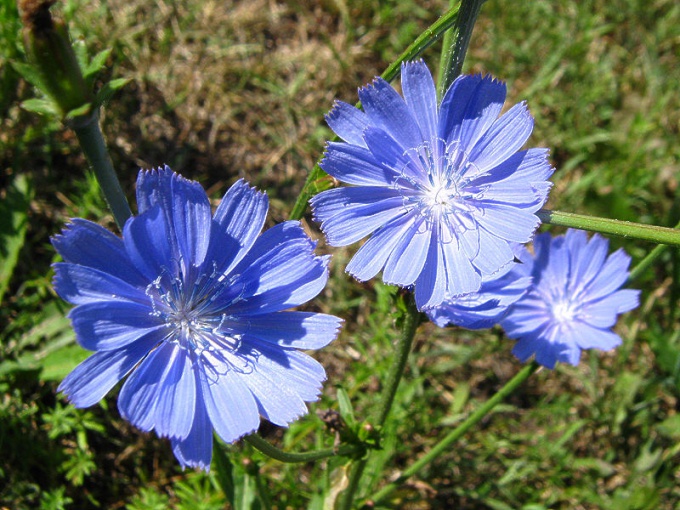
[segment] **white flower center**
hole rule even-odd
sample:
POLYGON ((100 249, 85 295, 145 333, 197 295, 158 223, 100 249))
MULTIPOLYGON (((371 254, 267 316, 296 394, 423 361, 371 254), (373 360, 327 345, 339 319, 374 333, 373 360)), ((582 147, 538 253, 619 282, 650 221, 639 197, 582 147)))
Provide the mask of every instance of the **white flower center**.
POLYGON ((577 314, 577 306, 565 299, 556 302, 553 306, 551 310, 552 316, 556 322, 557 322, 561 325, 567 325, 572 323, 577 314))
POLYGON ((445 143, 439 139, 434 150, 431 143, 424 143, 422 146, 406 151, 411 161, 395 184, 397 188, 403 189, 404 205, 407 210, 414 210, 435 224, 443 220, 451 227, 468 217, 476 208, 473 201, 480 198, 479 191, 464 188, 470 181, 470 176, 475 173, 474 168, 468 161, 468 155, 454 142, 445 147, 445 143))
MULTIPOLYGON (((147 286, 146 293, 150 298, 152 309, 151 314, 160 318, 168 325, 171 332, 165 341, 175 342, 187 349, 192 350, 200 355, 207 351, 226 348, 234 353, 240 347, 242 335, 229 333, 222 327, 229 316, 225 312, 226 305, 216 306, 215 301, 229 286, 227 281, 214 268, 211 274, 203 273, 194 278, 187 278, 179 271, 179 276, 173 276, 171 271, 164 267, 162 274, 147 286)), ((237 296, 229 301, 229 305, 239 300, 237 296)))

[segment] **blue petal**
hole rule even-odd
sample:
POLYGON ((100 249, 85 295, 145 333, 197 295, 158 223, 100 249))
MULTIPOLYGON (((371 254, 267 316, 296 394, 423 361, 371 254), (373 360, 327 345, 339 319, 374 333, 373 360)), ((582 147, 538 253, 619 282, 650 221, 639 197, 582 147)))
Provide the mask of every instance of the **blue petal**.
POLYGON ((538 331, 542 330, 550 323, 552 319, 543 302, 536 302, 536 298, 531 293, 510 308, 509 313, 501 322, 501 326, 504 330, 509 338, 520 339, 526 336, 533 335, 538 331))
POLYGON ((446 297, 448 280, 446 266, 444 259, 444 249, 436 233, 431 238, 424 269, 420 274, 415 284, 415 299, 418 310, 421 310, 426 307, 437 306, 441 304, 446 297))
POLYGON ((268 200, 267 195, 252 188, 243 180, 239 180, 228 190, 217 208, 214 218, 213 237, 209 256, 206 261, 210 263, 214 261, 217 268, 226 274, 231 271, 253 246, 264 225, 268 208, 268 200))
POLYGON ((347 184, 373 186, 392 186, 401 174, 395 170, 392 160, 388 166, 376 160, 373 154, 369 149, 345 143, 329 142, 323 159, 320 164, 321 168, 331 176, 347 184))
POLYGON ((177 254, 172 245, 174 241, 171 236, 166 220, 159 205, 155 205, 142 215, 130 218, 125 224, 123 237, 128 256, 138 270, 147 277, 147 283, 154 280, 160 275, 168 272, 174 276, 177 272, 177 254))
POLYGON ((79 408, 89 407, 100 400, 145 356, 151 351, 158 341, 157 335, 151 334, 119 350, 99 352, 92 355, 81 363, 69 374, 65 378, 59 386, 58 391, 65 393, 69 401, 79 408))
POLYGON ((305 234, 298 222, 289 221, 278 225, 265 232, 256 242, 251 250, 234 271, 238 275, 230 284, 232 291, 238 293, 238 300, 229 304, 226 299, 234 300, 229 295, 216 301, 216 306, 228 306, 230 315, 276 312, 302 304, 315 297, 324 287, 328 278, 327 268, 330 257, 316 257, 313 252, 314 244, 305 234))
POLYGON ((181 438, 187 437, 191 430, 194 418, 195 403, 197 399, 197 391, 192 359, 188 356, 186 350, 177 344, 171 344, 173 349, 165 354, 166 359, 161 391, 159 393, 155 416, 155 429, 158 435, 163 436, 181 438))
POLYGON ((124 384, 118 399, 119 411, 123 417, 142 430, 149 431, 155 428, 159 435, 180 438, 186 437, 190 432, 193 421, 196 392, 194 377, 184 349, 178 343, 163 342, 147 356, 124 384))
POLYGON ((253 432, 258 428, 260 421, 257 405, 252 394, 243 380, 235 369, 230 368, 214 377, 201 370, 200 374, 201 390, 203 394, 205 406, 211 423, 221 439, 228 443, 232 443, 244 435, 253 432))
POLYGON ((621 338, 610 330, 598 328, 585 323, 579 323, 578 327, 574 327, 573 334, 570 340, 581 349, 590 349, 594 348, 605 351, 613 349, 622 343, 621 338))
POLYGON ((309 349, 318 349, 324 347, 336 338, 343 320, 331 315, 307 312, 277 312, 252 316, 240 317, 230 316, 222 325, 222 329, 232 331, 237 334, 247 335, 286 348, 309 349))
MULTIPOLYGON (((276 425, 285 426, 308 412, 304 400, 297 391, 298 385, 292 382, 302 374, 296 372, 288 354, 295 351, 286 351, 271 345, 264 345, 260 342, 250 340, 246 342, 257 351, 258 362, 253 364, 253 370, 239 375, 252 393, 258 406, 259 414, 276 425), (275 361, 275 365, 260 363, 259 360, 264 358, 275 361), (272 370, 273 365, 276 369, 272 370)), ((320 380, 313 379, 308 381, 302 393, 306 395, 309 391, 310 385, 316 393, 322 384, 320 380)))
POLYGON ((611 300, 617 304, 618 308, 618 313, 621 314, 632 310, 639 307, 641 290, 625 289, 612 293, 607 299, 611 300))
POLYGON ((208 417, 203 401, 202 396, 196 399, 194 418, 192 428, 188 436, 182 439, 171 438, 171 442, 174 454, 184 469, 187 466, 201 469, 205 471, 209 471, 211 462, 213 438, 213 429, 208 417))
POLYGON ((424 141, 416 122, 403 99, 383 78, 376 78, 372 83, 359 89, 359 98, 371 124, 383 129, 399 144, 405 149, 418 147, 424 141))
POLYGON ((499 274, 514 260, 514 253, 506 241, 480 228, 478 237, 479 241, 479 251, 477 256, 472 259, 472 263, 479 271, 483 276, 499 274))
POLYGON ((210 240, 211 210, 207 195, 199 183, 188 180, 173 172, 166 166, 163 170, 140 172, 137 181, 137 196, 139 213, 142 215, 156 206, 160 207, 165 218, 170 244, 173 248, 173 256, 180 260, 186 275, 191 265, 199 266, 204 261, 210 240))
POLYGON ((468 160, 478 167, 479 172, 483 173, 506 160, 520 149, 528 139, 533 129, 533 119, 528 110, 525 103, 518 103, 492 124, 491 128, 479 140, 471 151, 468 160))
POLYGON ((144 291, 110 274, 89 267, 66 263, 57 263, 53 265, 55 272, 53 284, 56 291, 62 298, 70 303, 78 305, 97 301, 118 300, 126 300, 149 305, 149 298, 144 291))
POLYGON ((403 198, 396 190, 387 188, 367 186, 352 188, 337 188, 323 192, 315 196, 311 202, 315 220, 321 222, 321 227, 330 245, 335 247, 349 245, 365 237, 384 225, 406 212, 403 203, 403 198))
POLYGON ((52 238, 52 244, 66 262, 93 268, 112 275, 134 286, 144 286, 149 283, 139 272, 130 260, 121 239, 99 225, 83 219, 73 219, 60 234, 52 238))
POLYGON ((325 117, 326 121, 331 129, 341 138, 350 144, 356 145, 362 147, 366 147, 363 137, 363 132, 369 125, 369 121, 365 113, 351 105, 341 101, 336 101, 331 110, 325 117))
POLYGON ((547 181, 553 171, 547 160, 547 150, 541 149, 531 149, 513 155, 505 161, 467 184, 465 190, 471 194, 480 196, 479 201, 514 204, 533 213, 545 204, 552 183, 547 181))
POLYGON ((357 252, 350 261, 346 267, 346 271, 360 281, 365 281, 375 276, 384 266, 390 254, 406 234, 410 228, 414 220, 412 214, 408 214, 396 219, 384 226, 369 238, 357 252))
MULTIPOLYGON (((442 258, 445 270, 443 271, 441 276, 444 280, 445 284, 445 292, 446 296, 454 296, 476 292, 481 288, 482 277, 478 270, 474 268, 475 261, 471 262, 469 255, 462 249, 462 245, 454 241, 441 243, 442 258)), ((435 306, 441 303, 431 299, 424 306, 435 306)), ((436 270, 441 272, 441 267, 436 270)))
POLYGON ((416 146, 404 148, 400 145, 385 131, 379 128, 369 127, 364 131, 364 137, 375 161, 379 164, 392 170, 397 177, 393 186, 410 189, 415 189, 414 184, 429 184, 427 171, 420 159, 419 149, 425 147, 422 142, 416 146))
POLYGON ((440 137, 449 143, 459 141, 464 149, 471 150, 473 146, 486 132, 497 119, 506 97, 506 91, 505 84, 488 77, 463 75, 457 78, 446 93, 440 107, 440 116, 439 133, 440 137))
POLYGON ((413 116, 417 121, 421 132, 421 136, 426 140, 433 140, 437 137, 438 117, 438 109, 435 85, 430 72, 426 64, 421 60, 414 62, 408 62, 402 63, 401 78, 403 92, 405 100, 413 116))
MULTIPOLYGON (((284 386, 288 392, 296 395, 305 402, 312 402, 318 400, 322 387, 322 383, 326 378, 324 368, 313 358, 297 350, 285 349, 263 342, 250 342, 257 360, 255 368, 260 374, 264 374, 272 381, 277 381, 280 386, 284 386)), ((243 373, 243 380, 247 380, 248 374, 243 373)))
MULTIPOLYGON (((628 270, 631 259, 624 251, 620 249, 610 255, 604 264, 599 270, 598 274, 592 279, 592 282, 588 289, 588 299, 595 300, 609 295, 617 290, 627 281, 628 275, 628 270)), ((631 308, 624 311, 629 311, 631 308)))
POLYGON ((531 276, 520 276, 516 273, 511 272, 498 279, 483 283, 479 292, 460 297, 449 298, 438 307, 427 309, 426 313, 437 326, 443 327, 449 324, 455 325, 469 329, 479 329, 491 327, 499 322, 508 312, 508 307, 517 301, 524 295, 532 281, 531 276))
MULTIPOLYGON (((525 338, 517 342, 513 348, 512 353, 522 362, 526 362, 535 353, 534 344, 531 340, 525 338)), ((542 365, 548 368, 553 369, 555 365, 556 359, 551 364, 549 363, 542 365)))
POLYGON ((412 285, 420 274, 424 267, 432 233, 425 218, 421 217, 412 222, 409 229, 402 237, 400 243, 395 246, 385 264, 383 275, 383 280, 387 283, 405 286, 412 285))
POLYGON ((507 242, 528 243, 532 238, 534 232, 540 223, 540 219, 531 212, 510 205, 500 204, 485 204, 482 209, 482 213, 477 216, 477 220, 482 227, 490 234, 507 242))
POLYGON ((72 309, 68 315, 71 320, 80 345, 89 350, 96 351, 109 351, 122 348, 148 334, 155 331, 162 336, 167 325, 157 317, 152 315, 152 310, 150 306, 124 301, 109 301, 107 302, 96 302, 80 305, 72 309))
POLYGON ((587 290, 593 280, 596 279, 607 257, 608 249, 608 241, 600 236, 596 235, 591 238, 589 243, 585 231, 569 229, 565 236, 565 245, 569 255, 569 260, 570 272, 568 284, 568 292, 572 295, 578 295, 583 298, 589 291, 587 290))

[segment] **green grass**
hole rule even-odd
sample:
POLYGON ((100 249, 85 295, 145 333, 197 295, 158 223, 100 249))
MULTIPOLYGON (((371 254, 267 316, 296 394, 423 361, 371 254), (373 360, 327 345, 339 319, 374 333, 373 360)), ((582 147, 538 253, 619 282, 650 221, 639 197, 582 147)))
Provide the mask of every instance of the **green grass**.
MULTIPOLYGON (((216 200, 240 176, 268 192, 272 204, 268 224, 285 220, 306 177, 331 134, 322 119, 335 98, 355 102, 357 88, 379 73, 446 8, 448 1, 326 1, 322 2, 126 1, 92 2, 69 0, 63 8, 74 34, 85 41, 91 54, 108 47, 114 48, 101 81, 120 76, 133 80, 104 108, 102 123, 116 169, 130 198, 138 169, 166 164, 205 185, 216 200)), ((5 290, 0 316, 0 508, 122 508, 133 510, 164 508, 225 508, 218 475, 180 471, 167 442, 134 429, 119 417, 113 392, 101 405, 75 412, 55 391, 60 379, 82 356, 63 317, 68 308, 52 292, 50 264, 57 259, 49 241, 70 216, 85 217, 115 228, 71 132, 18 108, 19 101, 32 97, 31 89, 3 64, 0 73, 2 124, 0 132, 0 197, 26 227, 0 231, 0 254, 14 261, 0 285, 5 290)), ((680 360, 676 255, 670 252, 641 279, 643 305, 618 324, 624 343, 616 352, 584 354, 582 365, 541 371, 448 452, 393 494, 389 507, 412 509, 671 509, 680 506, 680 360)), ((526 100, 537 121, 530 145, 550 147, 556 171, 550 208, 664 225, 676 224, 680 122, 680 6, 673 0, 638 1, 516 2, 489 0, 482 8, 466 63, 466 72, 490 73, 508 82, 509 101, 526 100)), ((511 378, 521 366, 510 354, 512 344, 496 330, 478 333, 421 325, 408 369, 383 436, 383 449, 371 457, 360 493, 366 497, 407 466, 511 378)), ((338 385, 349 394, 358 421, 373 411, 398 333, 394 290, 378 283, 358 284, 342 272, 355 247, 332 251, 331 282, 312 307, 345 318, 345 329, 335 344, 313 355, 326 366, 328 377, 322 400, 286 432, 265 424, 261 432, 287 449, 302 450, 334 443, 317 413, 337 408, 338 385)), ((346 466, 338 459, 300 467, 269 461, 245 444, 226 447, 240 508, 264 508, 270 494, 272 508, 322 508, 320 495, 342 481, 346 466)), ((15 3, 0 2, 0 63, 21 58, 15 3)), ((614 239, 638 260, 653 247, 614 239)), ((423 55, 432 69, 438 69, 437 48, 423 55)), ((316 226, 307 218, 310 233, 320 239, 316 226)))

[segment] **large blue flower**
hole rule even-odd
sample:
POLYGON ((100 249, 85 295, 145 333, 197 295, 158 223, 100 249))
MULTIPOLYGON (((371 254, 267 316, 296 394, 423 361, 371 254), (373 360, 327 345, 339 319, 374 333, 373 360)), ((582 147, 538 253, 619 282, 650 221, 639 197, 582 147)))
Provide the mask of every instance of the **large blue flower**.
POLYGON ((402 64, 403 99, 384 79, 378 78, 358 92, 364 111, 338 101, 327 117, 328 124, 346 143, 329 143, 321 165, 327 173, 341 181, 356 186, 337 188, 320 193, 311 200, 314 215, 332 246, 346 246, 372 234, 348 264, 347 271, 359 280, 368 280, 382 270, 384 282, 404 286, 415 285, 416 300, 419 308, 439 305, 448 297, 479 291, 483 278, 497 272, 514 260, 510 242, 528 243, 540 221, 534 213, 545 203, 551 185, 547 180, 553 171, 547 160, 547 149, 531 149, 519 152, 533 129, 533 120, 524 103, 516 105, 499 118, 506 94, 505 84, 488 77, 463 75, 454 82, 438 106, 434 84, 427 66, 422 61, 402 64))
POLYGON ((621 338, 611 330, 620 314, 638 307, 640 290, 619 289, 627 280, 630 257, 621 249, 608 256, 608 241, 596 234, 589 240, 584 231, 569 229, 565 236, 552 237, 547 233, 536 236, 534 243, 534 258, 527 251, 520 255, 522 272, 533 276, 533 283, 528 292, 510 308, 508 315, 500 322, 508 337, 519 340, 512 351, 522 362, 534 355, 537 362, 552 369, 558 361, 578 365, 582 349, 596 348, 602 350, 609 350, 621 344, 621 338))
POLYGON ((276 424, 286 425, 308 411, 305 402, 317 400, 325 373, 320 364, 297 349, 318 349, 336 338, 341 319, 320 313, 283 311, 314 298, 326 285, 328 258, 313 255, 314 243, 306 236, 298 222, 283 222, 260 235, 268 208, 267 197, 240 180, 230 188, 212 217, 208 196, 198 183, 187 180, 167 169, 139 173, 137 185, 138 215, 125 223, 122 239, 90 221, 75 219, 52 243, 66 262, 55 264, 55 287, 60 296, 75 305, 69 315, 81 346, 96 352, 72 371, 59 387, 77 407, 88 407, 97 402, 130 372, 119 394, 118 406, 122 416, 144 431, 152 430, 171 439, 175 455, 182 465, 210 469, 213 430, 227 443, 258 429, 261 416, 276 424))

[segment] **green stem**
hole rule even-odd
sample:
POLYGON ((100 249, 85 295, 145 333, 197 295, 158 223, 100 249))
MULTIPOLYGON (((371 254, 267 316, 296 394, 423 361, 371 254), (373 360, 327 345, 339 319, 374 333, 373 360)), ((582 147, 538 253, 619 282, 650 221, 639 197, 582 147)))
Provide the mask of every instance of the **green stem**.
MULTIPOLYGON (((414 59, 440 38, 443 33, 454 25, 457 19, 459 7, 458 6, 448 11, 427 29, 382 73, 381 77, 387 81, 392 81, 399 72, 401 63, 405 61, 414 59)), ((297 199, 290 215, 290 219, 299 220, 304 214, 309 200, 315 193, 315 182, 326 175, 317 162, 310 173, 297 199)))
POLYGON ((680 231, 672 228, 649 225, 577 214, 542 209, 535 214, 545 223, 614 235, 676 246, 680 246, 680 231))
MULTIPOLYGON (((403 374, 420 318, 413 296, 409 295, 407 310, 402 327, 402 334, 395 349, 395 357, 389 370, 375 421, 375 425, 382 427, 387 419, 395 397, 398 386, 403 374)), ((343 494, 339 510, 351 510, 355 495, 368 460, 368 456, 357 462, 352 468, 349 478, 348 485, 343 494)))
MULTIPOLYGON (((668 245, 658 245, 639 262, 631 271, 627 280, 626 285, 630 284, 641 276, 668 248, 668 245)), ((680 222, 673 228, 680 229, 680 222)))
POLYGON ((406 480, 417 473, 440 455, 448 451, 451 445, 478 423, 497 405, 512 393, 539 368, 539 364, 534 361, 525 367, 492 397, 429 451, 400 475, 398 479, 384 487, 370 499, 370 503, 378 503, 388 496, 406 480))
POLYGON ((296 453, 286 452, 274 446, 256 434, 252 434, 244 437, 244 438, 250 445, 264 454, 276 460, 286 463, 299 463, 310 462, 336 456, 345 456, 350 457, 362 453, 363 449, 361 445, 348 444, 342 445, 336 448, 334 447, 308 452, 296 453))
MULTIPOLYGON (((461 74, 464 60, 469 44, 475 23, 482 5, 485 0, 462 0, 460 8, 460 14, 452 30, 445 35, 440 64, 440 69, 438 91, 439 96, 441 99, 455 79, 461 74)), ((456 0, 451 0, 452 5, 456 0)))
POLYGON ((95 112, 84 122, 75 123, 71 126, 75 132, 84 153, 93 170, 116 222, 121 231, 127 219, 132 215, 131 210, 111 162, 98 121, 98 116, 95 112))

